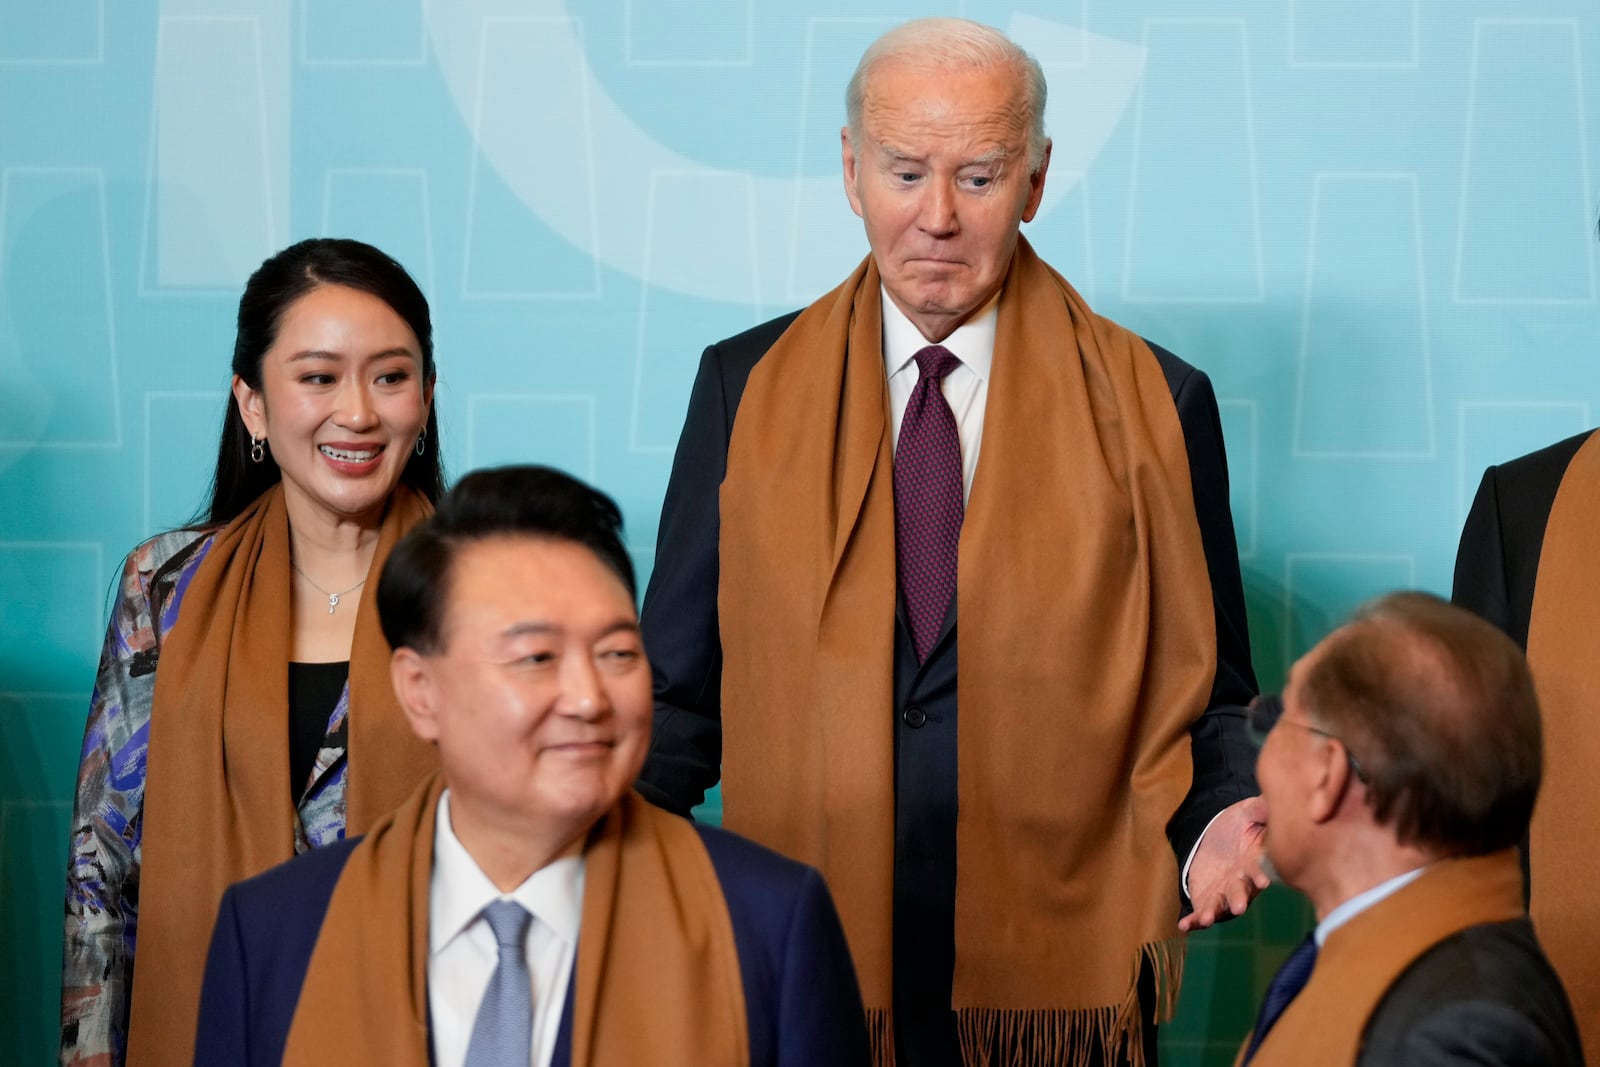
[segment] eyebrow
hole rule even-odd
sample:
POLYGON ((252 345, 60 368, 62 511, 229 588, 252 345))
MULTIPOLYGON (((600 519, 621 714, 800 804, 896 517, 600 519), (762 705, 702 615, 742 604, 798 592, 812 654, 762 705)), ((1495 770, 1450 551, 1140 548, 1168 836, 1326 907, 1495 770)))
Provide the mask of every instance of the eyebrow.
MULTIPOLYGON (((401 357, 413 360, 419 360, 417 354, 403 347, 396 347, 369 354, 364 357, 357 357, 359 361, 369 363, 395 357, 401 357)), ((287 357, 287 362, 293 362, 320 359, 341 360, 347 357, 342 353, 316 349, 309 349, 295 353, 287 357)))
POLYGON ((996 148, 963 164, 963 168, 970 167, 984 167, 1004 163, 1009 156, 1008 150, 1002 148, 996 148))
MULTIPOLYGON (((1004 147, 997 147, 979 156, 961 163, 957 169, 965 169, 975 167, 988 167, 1004 163, 1010 154, 1004 147)), ((921 164, 926 161, 922 156, 887 145, 880 142, 879 147, 890 165, 905 163, 921 164)))
MULTIPOLYGON (((513 639, 518 637, 547 635, 564 633, 566 628, 555 623, 536 621, 525 621, 511 625, 501 632, 501 637, 505 639, 513 639)), ((629 632, 637 634, 641 630, 636 620, 621 618, 613 622, 602 630, 599 635, 603 638, 618 632, 629 632)))

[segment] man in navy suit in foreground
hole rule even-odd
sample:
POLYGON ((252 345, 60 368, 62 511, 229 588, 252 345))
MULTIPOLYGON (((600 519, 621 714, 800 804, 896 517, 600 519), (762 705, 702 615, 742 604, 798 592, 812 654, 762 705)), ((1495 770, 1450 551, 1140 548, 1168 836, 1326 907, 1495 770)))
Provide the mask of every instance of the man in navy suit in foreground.
POLYGON ((360 1063, 435 1065, 866 1064, 867 1038, 858 988, 833 904, 817 872, 731 835, 661 812, 629 792, 649 746, 652 681, 636 621, 634 579, 614 502, 563 474, 524 466, 471 473, 396 548, 383 572, 376 607, 393 652, 391 675, 411 729, 438 747, 442 772, 365 837, 307 855, 229 889, 220 909, 203 989, 195 1062, 207 1064, 360 1063))

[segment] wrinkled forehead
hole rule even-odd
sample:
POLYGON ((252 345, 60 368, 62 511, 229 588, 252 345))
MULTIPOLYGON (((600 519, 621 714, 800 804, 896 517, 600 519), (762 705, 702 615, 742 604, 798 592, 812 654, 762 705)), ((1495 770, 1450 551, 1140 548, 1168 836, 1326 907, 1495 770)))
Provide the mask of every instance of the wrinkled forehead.
POLYGON ((868 136, 892 142, 897 136, 970 133, 1007 141, 1028 137, 1029 121, 1025 87, 1020 71, 1005 65, 982 67, 914 62, 896 58, 882 61, 867 80, 863 96, 862 121, 868 136))

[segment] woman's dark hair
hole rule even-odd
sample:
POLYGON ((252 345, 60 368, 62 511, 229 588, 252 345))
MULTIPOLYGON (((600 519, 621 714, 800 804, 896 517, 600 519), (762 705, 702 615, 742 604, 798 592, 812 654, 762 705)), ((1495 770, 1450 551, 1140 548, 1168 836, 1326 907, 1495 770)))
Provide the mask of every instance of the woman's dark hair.
MULTIPOLYGON (((312 238, 292 245, 266 260, 250 277, 239 304, 232 372, 253 389, 261 390, 263 359, 275 340, 283 315, 296 300, 322 285, 339 285, 367 293, 383 301, 410 326, 421 348, 423 383, 436 378, 428 301, 405 269, 381 250, 359 241, 339 238, 312 238)), ((235 398, 229 394, 210 499, 201 517, 206 524, 224 524, 239 515, 248 505, 282 477, 269 449, 261 463, 251 461, 251 440, 235 398)), ((435 503, 444 491, 441 447, 434 410, 429 408, 424 454, 411 454, 400 479, 435 503)))
POLYGON ((470 472, 443 497, 435 514, 412 528, 395 547, 382 570, 377 591, 378 614, 385 637, 393 648, 410 647, 427 654, 439 650, 453 562, 462 546, 490 538, 509 536, 571 542, 586 547, 636 598, 637 590, 632 562, 623 543, 621 511, 609 496, 562 472, 542 466, 511 466, 470 472))

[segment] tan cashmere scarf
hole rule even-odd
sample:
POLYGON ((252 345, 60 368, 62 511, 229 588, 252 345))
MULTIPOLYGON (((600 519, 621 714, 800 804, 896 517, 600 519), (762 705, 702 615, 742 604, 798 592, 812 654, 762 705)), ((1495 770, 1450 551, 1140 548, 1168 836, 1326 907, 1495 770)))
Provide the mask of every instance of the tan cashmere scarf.
MULTIPOLYGON (((1181 974, 1177 868, 1164 828, 1192 782, 1188 729, 1205 708, 1216 668, 1213 611, 1181 426, 1159 363, 1140 338, 1098 315, 1021 240, 1002 290, 982 452, 960 537, 958 579, 960 725, 953 1002, 967 1063, 981 1063, 996 1040, 1023 1051, 1023 1064, 1085 1063, 1092 1040, 1142 1063, 1136 979, 1143 960, 1156 968, 1160 1014, 1169 1015, 1181 974)), ((719 610, 723 651, 724 798, 726 825, 822 870, 838 904, 864 994, 877 1064, 893 1063, 891 1004, 895 778, 892 685, 896 598, 892 449, 882 351, 879 273, 870 257, 843 285, 806 309, 753 370, 736 418, 721 495, 719 610)))
POLYGON ((1600 919, 1595 916, 1593 896, 1595 866, 1590 845, 1600 824, 1600 662, 1600 597, 1594 575, 1600 563, 1600 434, 1594 434, 1576 452, 1561 481, 1544 534, 1531 613, 1527 652, 1541 709, 1544 746, 1543 780, 1530 831, 1530 913, 1546 952, 1568 992, 1588 1061, 1600 1063, 1600 919))
MULTIPOLYGON (((573 992, 572 1067, 702 1067, 748 1067, 747 1011, 731 920, 715 870, 698 834, 687 821, 658 810, 631 792, 622 796, 591 834, 585 855, 584 897, 573 992)), ((284 1067, 320 1067, 331 1064, 425 1067, 430 1063, 427 996, 428 924, 435 818, 442 782, 435 777, 391 816, 379 822, 352 853, 334 889, 306 975, 285 1048, 284 1067)))
MULTIPOLYGON (((288 664, 290 657, 291 575, 287 513, 280 482, 219 531, 184 595, 178 619, 161 653, 152 705, 140 878, 140 908, 128 1059, 129 1065, 187 1063, 195 1034, 203 968, 220 899, 227 886, 292 857, 296 811, 288 783, 288 664)), ((401 485, 387 508, 358 610, 350 658, 348 833, 361 833, 378 815, 401 802, 437 763, 432 748, 414 737, 393 696, 389 675, 390 653, 377 620, 375 580, 398 537, 432 511, 424 497, 401 485)))
MULTIPOLYGON (((1271 1029, 1251 1062, 1251 1067, 1352 1067, 1357 1061, 1368 1022, 1390 988, 1412 963, 1444 939, 1471 926, 1508 921, 1522 916, 1522 872, 1516 850, 1506 850, 1484 856, 1437 861, 1413 882, 1332 932, 1319 952, 1311 978, 1271 1029)), ((1235 1063, 1241 1065, 1249 1040, 1248 1035, 1235 1063)))

